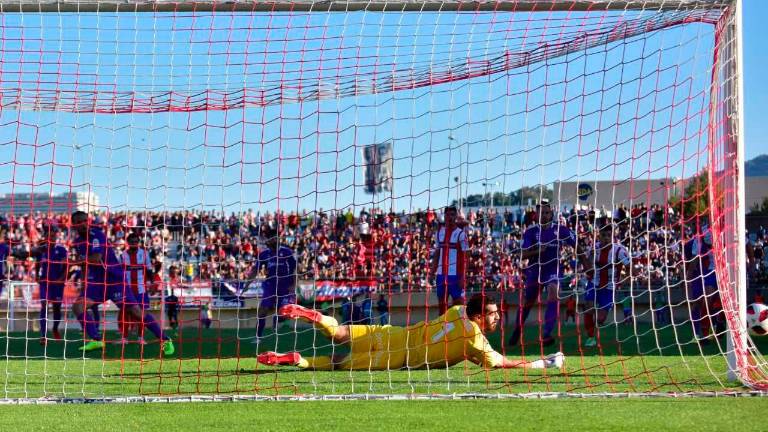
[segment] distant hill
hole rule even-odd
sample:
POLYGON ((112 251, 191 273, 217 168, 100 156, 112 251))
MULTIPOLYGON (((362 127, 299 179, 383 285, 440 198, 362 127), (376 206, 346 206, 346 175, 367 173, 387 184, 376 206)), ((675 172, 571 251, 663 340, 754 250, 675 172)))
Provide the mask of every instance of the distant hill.
POLYGON ((768 176, 768 154, 764 154, 756 157, 750 160, 745 162, 745 176, 768 176))

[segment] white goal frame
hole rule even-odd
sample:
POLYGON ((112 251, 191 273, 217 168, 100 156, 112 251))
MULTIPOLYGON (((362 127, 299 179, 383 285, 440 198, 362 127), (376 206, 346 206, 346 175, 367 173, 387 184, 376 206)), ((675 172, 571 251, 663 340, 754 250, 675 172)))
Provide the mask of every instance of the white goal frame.
MULTIPOLYGON (((724 90, 734 135, 728 144, 730 147, 726 153, 737 174, 731 180, 736 194, 726 194, 727 206, 737 210, 726 217, 734 217, 732 237, 725 240, 736 246, 729 249, 728 264, 729 280, 738 300, 738 315, 741 328, 729 328, 728 341, 728 378, 735 381, 742 380, 736 358, 738 348, 745 349, 748 345, 745 317, 747 296, 745 232, 744 130, 743 107, 744 92, 743 81, 743 0, 576 0, 458 1, 454 0, 434 1, 383 0, 319 1, 304 0, 284 1, 254 1, 240 0, 187 2, 183 1, 101 0, 41 0, 37 1, 23 0, 12 1, 0 0, 0 13, 83 13, 116 12, 134 13, 214 11, 273 12, 281 11, 300 12, 336 12, 340 13, 357 11, 396 12, 447 12, 508 11, 533 12, 623 10, 665 10, 685 8, 706 9, 720 9, 736 6, 723 37, 735 42, 724 49, 736 51, 727 53, 735 64, 724 90)), ((120 399, 120 401, 149 401, 206 400, 191 398, 155 398, 137 397, 120 399)), ((238 397, 212 397, 211 400, 232 400, 238 397)), ((355 395, 348 395, 339 399, 347 399, 355 395)), ((9 319, 13 320, 12 306, 9 319)), ((387 400, 395 397, 381 396, 387 400)))

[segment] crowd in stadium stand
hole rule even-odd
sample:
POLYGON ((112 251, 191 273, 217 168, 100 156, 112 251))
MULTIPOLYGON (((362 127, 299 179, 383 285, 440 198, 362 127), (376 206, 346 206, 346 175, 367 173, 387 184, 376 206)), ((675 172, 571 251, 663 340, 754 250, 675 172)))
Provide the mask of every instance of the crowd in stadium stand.
POLYGON ((758 286, 768 286, 768 229, 761 227, 755 232, 748 233, 747 250, 747 274, 749 281, 758 286))
MULTIPOLYGON (((260 227, 280 228, 282 243, 296 251, 299 279, 377 279, 392 290, 422 290, 431 282, 427 273, 434 240, 442 215, 436 210, 392 213, 374 209, 354 214, 350 211, 321 211, 315 212, 258 214, 253 211, 238 214, 222 215, 214 212, 194 211, 153 213, 127 212, 94 215, 92 222, 105 227, 114 245, 121 247, 129 231, 141 234, 152 258, 154 270, 166 269, 166 273, 187 282, 254 278, 253 263, 259 249, 264 247, 260 227)), ((696 228, 688 224, 683 228, 676 214, 661 206, 637 205, 631 208, 570 210, 559 215, 559 222, 576 231, 580 242, 591 244, 596 226, 610 218, 617 226, 617 237, 631 252, 637 283, 660 283, 666 280, 673 284, 682 278, 681 245, 696 228)), ((467 232, 470 245, 467 267, 467 289, 472 290, 483 288, 513 289, 521 283, 520 245, 522 232, 537 219, 534 208, 499 211, 492 209, 467 209, 460 222, 467 232)), ((53 223, 61 227, 66 227, 68 215, 0 216, 0 228, 12 249, 24 251, 33 248, 41 239, 44 224, 53 223)), ((761 230, 750 235, 750 280, 758 282, 768 282, 768 232, 761 230)), ((29 260, 22 262, 10 262, 8 268, 12 280, 34 280, 35 261, 29 260)), ((579 271, 573 251, 567 248, 560 251, 566 277, 579 271)), ((63 230, 58 236, 66 243, 63 230)))

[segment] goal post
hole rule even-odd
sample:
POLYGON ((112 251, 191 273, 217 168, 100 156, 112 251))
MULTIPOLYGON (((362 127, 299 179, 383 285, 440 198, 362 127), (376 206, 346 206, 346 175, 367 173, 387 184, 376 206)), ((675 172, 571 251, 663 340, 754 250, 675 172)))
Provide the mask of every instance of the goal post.
MULTIPOLYGON (((745 367, 738 368, 738 351, 748 352, 746 329, 747 284, 745 267, 746 259, 746 249, 744 165, 744 128, 743 109, 743 85, 742 16, 743 6, 741 1, 734 3, 734 11, 723 20, 719 36, 722 42, 719 46, 715 67, 719 78, 715 80, 723 92, 722 105, 715 109, 725 112, 717 114, 722 117, 728 135, 719 137, 727 143, 722 150, 713 147, 713 159, 723 168, 717 171, 713 170, 713 184, 717 184, 728 192, 723 194, 726 201, 723 210, 724 226, 734 227, 723 231, 725 242, 718 248, 726 252, 720 261, 727 267, 727 278, 734 287, 731 300, 736 311, 729 335, 729 378, 735 380, 739 378, 739 370, 743 371, 745 367), (721 55, 726 61, 720 61, 721 55)), ((717 193, 714 188, 710 191, 712 202, 715 202, 717 193)), ((742 356, 741 361, 749 361, 750 353, 742 356)), ((750 380, 742 375, 742 380, 750 380)))
POLYGON ((0 244, 8 245, 3 262, 7 332, 0 341, 6 399, 65 398, 108 399, 254 397, 379 397, 473 395, 719 394, 766 390, 768 365, 759 351, 768 345, 746 329, 746 304, 758 291, 748 291, 745 210, 741 0, 616 1, 606 0, 426 1, 23 1, 0 1, 0 244), (69 217, 77 209, 88 213, 88 229, 101 230, 117 270, 102 277, 136 293, 137 323, 112 305, 74 316, 85 292, 99 284, 82 253, 98 234, 78 234, 69 217), (337 337, 334 329, 278 316, 281 305, 295 301, 350 327, 348 339, 337 337), (499 323, 467 313, 473 295, 495 297, 499 323), (36 325, 20 325, 14 290, 20 285, 37 287, 22 316, 36 325), (83 353, 84 331, 91 319, 104 345, 83 353), (154 320, 176 347, 172 354, 152 334, 154 320), (500 369, 499 354, 530 368, 500 369), (566 355, 563 368, 552 367, 557 351, 566 355), (55 245, 64 249, 65 258, 53 259, 55 245))

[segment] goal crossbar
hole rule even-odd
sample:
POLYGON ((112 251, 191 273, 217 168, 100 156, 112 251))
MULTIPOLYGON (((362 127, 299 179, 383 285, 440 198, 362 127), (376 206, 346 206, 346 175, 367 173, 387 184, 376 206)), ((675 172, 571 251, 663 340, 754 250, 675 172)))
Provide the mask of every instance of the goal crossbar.
POLYGON ((27 13, 44 12, 204 12, 216 11, 223 12, 339 12, 366 11, 401 12, 477 12, 484 11, 537 12, 623 10, 652 10, 656 11, 690 9, 722 9, 731 4, 730 0, 624 1, 613 1, 609 0, 558 2, 535 0, 509 1, 401 1, 314 1, 308 0, 263 2, 239 0, 231 1, 194 1, 190 2, 113 0, 109 1, 80 1, 74 0, 54 1, 20 1, 0 1, 0 12, 5 13, 23 12, 27 13))

